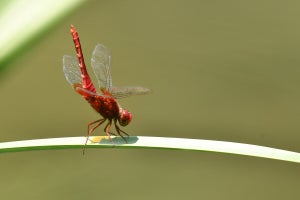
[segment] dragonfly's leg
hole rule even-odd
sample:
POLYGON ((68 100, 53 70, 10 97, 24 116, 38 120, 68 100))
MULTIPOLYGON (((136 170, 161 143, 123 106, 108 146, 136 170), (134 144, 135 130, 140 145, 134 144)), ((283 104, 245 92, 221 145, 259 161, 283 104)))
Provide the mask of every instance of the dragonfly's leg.
POLYGON ((129 136, 129 134, 128 134, 122 130, 121 130, 117 124, 117 123, 116 119, 114 122, 115 128, 117 131, 118 135, 122 137, 122 138, 127 144, 127 142, 126 138, 120 133, 124 133, 128 138, 129 136))
MULTIPOLYGON (((112 121, 111 121, 110 125, 108 126, 110 126, 108 130, 108 133, 111 135, 118 136, 114 133, 109 131, 111 130, 110 129, 112 121)), ((104 132, 106 130, 105 128, 104 132)))
POLYGON ((88 136, 92 133, 95 128, 94 126, 93 130, 92 128, 90 132, 90 127, 94 124, 99 122, 100 123, 102 124, 106 119, 100 119, 89 123, 88 124, 88 136))
POLYGON ((112 143, 113 143, 113 142, 110 135, 111 134, 110 129, 112 121, 110 118, 109 121, 106 126, 105 125, 104 131, 107 135, 112 143))
POLYGON ((119 135, 121 136, 120 132, 121 133, 124 133, 127 137, 131 136, 125 132, 126 131, 121 130, 117 124, 115 122, 115 127, 119 135))
POLYGON ((83 153, 84 155, 86 145, 90 135, 92 134, 94 130, 98 127, 104 122, 107 120, 105 119, 100 119, 89 123, 88 126, 87 138, 83 149, 83 153), (99 123, 96 125, 91 129, 90 128, 91 125, 96 124, 94 123, 99 123))
POLYGON ((118 136, 116 134, 112 132, 107 132, 111 135, 118 136))

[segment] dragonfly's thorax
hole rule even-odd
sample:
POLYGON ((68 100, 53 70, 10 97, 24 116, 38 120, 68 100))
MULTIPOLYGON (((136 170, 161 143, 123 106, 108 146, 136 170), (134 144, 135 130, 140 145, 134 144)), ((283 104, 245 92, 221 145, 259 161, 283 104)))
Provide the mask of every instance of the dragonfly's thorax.
POLYGON ((119 107, 119 116, 118 120, 120 125, 122 126, 126 126, 127 125, 131 122, 132 118, 132 114, 128 111, 119 107))
POLYGON ((111 119, 118 118, 119 114, 119 106, 117 102, 113 97, 105 96, 95 96, 97 95, 93 96, 86 97, 86 99, 95 110, 99 113, 105 118, 111 119))

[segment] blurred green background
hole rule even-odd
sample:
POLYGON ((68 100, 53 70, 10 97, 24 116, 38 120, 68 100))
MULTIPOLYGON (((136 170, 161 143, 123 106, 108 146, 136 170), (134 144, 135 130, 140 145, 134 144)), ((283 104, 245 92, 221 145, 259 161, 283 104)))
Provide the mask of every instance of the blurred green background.
MULTIPOLYGON (((85 136, 87 123, 100 118, 83 99, 77 94, 66 81, 62 71, 62 56, 66 54, 75 55, 74 46, 69 31, 70 24, 74 24, 79 32, 87 65, 96 43, 102 43, 110 48, 113 56, 112 73, 113 85, 138 85, 150 88, 155 92, 149 95, 128 98, 120 101, 121 105, 133 113, 133 121, 125 130, 132 135, 162 136, 207 139, 249 143, 300 152, 300 55, 299 1, 236 1, 178 1, 164 0, 159 2, 130 0, 124 1, 88 1, 45 33, 9 63, 0 81, 0 111, 1 142, 39 138, 85 136)), ((84 158, 80 149, 1 154, 0 194, 2 199, 221 199, 299 199, 300 164, 241 156, 207 152, 128 149, 88 149, 84 158)), ((104 135, 101 127, 95 134, 104 135)))

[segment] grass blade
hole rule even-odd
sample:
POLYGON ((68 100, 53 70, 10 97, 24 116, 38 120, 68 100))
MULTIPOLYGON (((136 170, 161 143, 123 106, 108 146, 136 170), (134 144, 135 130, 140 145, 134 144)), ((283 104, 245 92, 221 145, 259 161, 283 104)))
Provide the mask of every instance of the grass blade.
MULTIPOLYGON (((164 149, 190 150, 199 151, 207 151, 223 153, 235 154, 258 157, 293 162, 300 163, 300 153, 284 150, 261 146, 249 144, 222 141, 195 139, 178 138, 156 137, 149 137, 141 136, 137 137, 133 136, 127 138, 127 144, 119 137, 112 137, 113 143, 105 136, 92 136, 87 144, 87 148, 141 148, 164 149)), ((84 137, 66 137, 64 138, 57 138, 41 139, 18 141, 0 143, 0 153, 9 152, 17 152, 34 150, 67 149, 82 148, 86 138, 84 137)))

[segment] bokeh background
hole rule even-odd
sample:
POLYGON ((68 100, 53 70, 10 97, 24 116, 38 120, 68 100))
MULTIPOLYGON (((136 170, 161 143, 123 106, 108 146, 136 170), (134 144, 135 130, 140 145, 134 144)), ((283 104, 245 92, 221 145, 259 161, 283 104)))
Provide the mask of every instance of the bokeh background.
MULTIPOLYGON (((164 0, 159 2, 130 0, 122 1, 88 1, 49 30, 7 64, 5 72, 0 81, 0 142, 40 138, 82 136, 86 134, 86 124, 100 117, 68 84, 62 72, 62 55, 67 54, 76 55, 69 31, 70 24, 74 24, 79 32, 87 64, 96 44, 101 43, 109 47, 113 56, 112 73, 114 85, 139 85, 151 88, 154 92, 150 95, 133 97, 119 101, 121 105, 133 113, 134 120, 125 130, 132 135, 179 137, 231 141, 261 145, 300 152, 300 54, 299 2, 262 0, 248 1, 178 1, 164 0)), ((299 199, 300 164, 257 158, 208 152, 137 149, 88 149, 85 157, 80 149, 1 154, 0 191, 1 199, 232 199, 299 199)), ((96 134, 103 135, 102 128, 96 134)))

